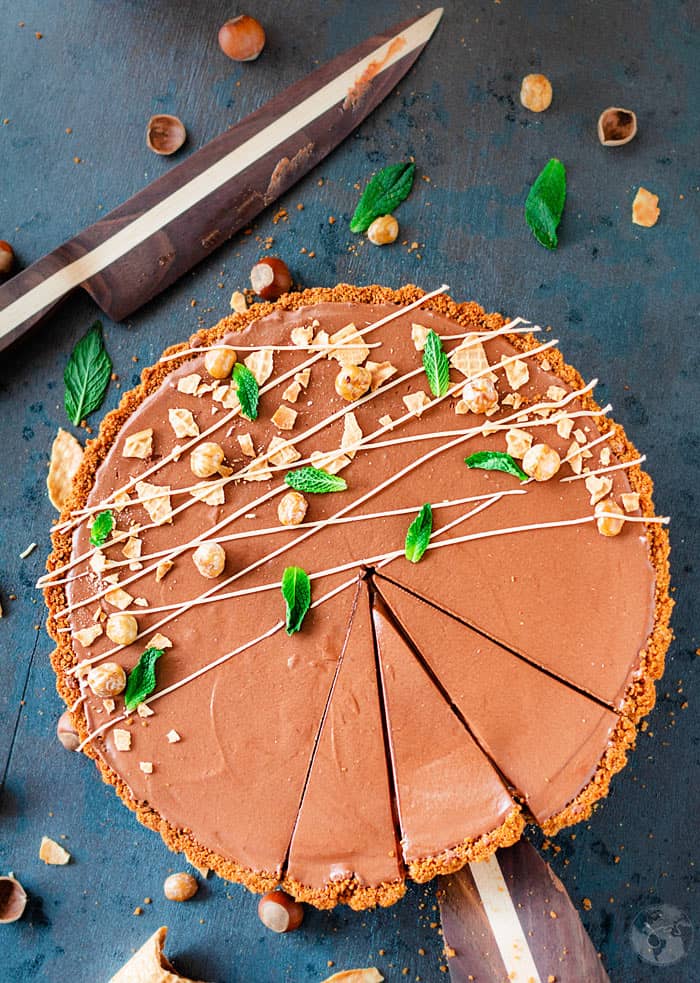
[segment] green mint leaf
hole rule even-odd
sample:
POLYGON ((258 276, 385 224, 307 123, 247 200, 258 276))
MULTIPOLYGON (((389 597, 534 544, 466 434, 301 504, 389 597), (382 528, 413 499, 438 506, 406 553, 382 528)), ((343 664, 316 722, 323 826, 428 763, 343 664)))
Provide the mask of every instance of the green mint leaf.
POLYGON ((527 223, 539 243, 551 250, 556 249, 558 243, 557 230, 564 207, 566 195, 566 172, 563 164, 557 158, 552 158, 545 166, 536 179, 528 194, 525 206, 525 215, 527 223))
POLYGON ((93 546, 100 547, 107 541, 115 525, 114 515, 110 510, 106 510, 97 514, 90 531, 90 542, 93 546))
POLYGON ((240 363, 236 363, 233 368, 233 381, 236 388, 241 407, 242 414, 251 421, 257 419, 258 413, 259 387, 256 379, 252 372, 244 365, 240 363))
POLYGON ((154 690, 156 686, 155 663, 164 653, 163 649, 149 647, 143 652, 138 661, 128 676, 124 699, 127 710, 132 710, 146 699, 154 690))
POLYGON ((357 205, 350 224, 351 231, 357 233, 364 232, 377 217, 390 213, 409 196, 413 183, 415 170, 415 163, 400 163, 384 167, 374 175, 363 192, 357 205))
POLYGON ((430 388, 434 396, 441 397, 445 395, 449 388, 449 361, 443 349, 441 339, 431 328, 426 337, 423 353, 423 364, 430 388))
POLYGON ((304 618, 310 607, 311 599, 311 588, 309 576, 301 567, 287 567, 283 574, 281 584, 281 591, 286 604, 286 634, 291 635, 300 630, 304 618))
POLYGON ((103 343, 101 322, 96 321, 84 336, 76 343, 64 371, 64 381, 65 385, 64 404, 66 412, 72 423, 76 426, 92 412, 100 406, 109 383, 112 370, 112 363, 103 343))
POLYGON ((347 482, 341 477, 337 475, 332 475, 320 469, 310 466, 306 466, 287 473, 284 480, 288 486, 298 491, 316 494, 343 491, 347 489, 347 482))
POLYGON ((501 471, 518 477, 521 481, 528 480, 528 476, 522 469, 511 455, 505 452, 501 452, 481 451, 473 454, 465 460, 467 467, 480 469, 501 471))
POLYGON ((428 546, 432 530, 433 518, 431 504, 425 503, 416 517, 412 522, 408 529, 405 542, 405 556, 411 563, 418 563, 423 556, 428 546))

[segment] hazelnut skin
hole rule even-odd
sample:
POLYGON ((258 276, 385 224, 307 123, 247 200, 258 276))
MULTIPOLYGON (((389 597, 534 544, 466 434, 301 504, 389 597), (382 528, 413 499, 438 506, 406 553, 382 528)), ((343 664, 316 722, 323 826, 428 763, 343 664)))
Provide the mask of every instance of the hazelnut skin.
POLYGON ((292 282, 291 274, 286 264, 279 257, 265 257, 255 264, 251 270, 250 277, 252 287, 256 294, 264 300, 275 301, 290 289, 292 282))
POLYGON ((0 239, 0 279, 10 275, 13 269, 15 260, 14 252, 11 245, 6 241, 0 239))
POLYGON ((266 38, 265 32, 261 24, 254 18, 248 15, 242 14, 224 23, 218 32, 218 42, 223 53, 233 60, 241 62, 256 60, 265 46, 266 38))
POLYGON ((614 147, 621 146, 629 142, 637 135, 637 120, 636 115, 633 111, 617 107, 608 107, 599 116, 597 127, 598 135, 600 142, 603 146, 614 147))
POLYGON ((152 116, 147 125, 146 141, 148 148, 159 155, 167 156, 176 152, 185 142, 187 134, 184 125, 177 117, 165 114, 152 116))
POLYGON ((25 909, 27 901, 27 895, 20 882, 11 876, 0 877, 0 924, 8 924, 17 921, 22 915, 25 909))
POLYGON ((295 901, 283 891, 276 890, 265 894, 260 900, 258 906, 258 915, 262 923, 272 931, 281 934, 294 931, 300 927, 304 917, 304 910, 303 905, 295 901))

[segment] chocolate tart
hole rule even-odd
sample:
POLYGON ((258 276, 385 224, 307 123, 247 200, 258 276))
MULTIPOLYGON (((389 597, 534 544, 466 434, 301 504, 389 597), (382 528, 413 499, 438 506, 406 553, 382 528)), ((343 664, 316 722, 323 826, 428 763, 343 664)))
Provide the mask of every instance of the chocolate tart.
POLYGON ((45 589, 58 691, 70 708, 86 753, 138 819, 193 862, 261 893, 278 885, 318 907, 390 905, 402 895, 407 877, 421 882, 486 857, 519 838, 528 820, 552 834, 587 817, 625 762, 641 718, 651 710, 671 635, 667 533, 654 514, 651 478, 640 469, 635 448, 547 337, 441 294, 419 305, 420 289, 342 286, 293 293, 232 316, 167 352, 104 420, 97 438, 89 442, 70 500, 54 533, 45 589), (115 661, 129 672, 149 643, 161 648, 155 691, 136 711, 125 716, 123 694, 103 701, 86 682, 89 667, 115 661), (516 474, 465 466, 465 457, 541 443, 557 451, 562 465, 549 480, 522 482, 516 474), (306 461, 346 479, 347 490, 305 495, 309 509, 301 525, 283 525, 277 515, 285 480, 306 461), (261 385, 257 420, 242 417, 232 381, 209 376, 202 351, 218 343, 236 347, 261 385), (313 601, 299 632, 287 636, 280 576, 293 564, 311 575, 313 601), (427 330, 439 334, 451 362, 449 395, 433 397, 421 360, 427 330), (419 563, 404 557, 406 531, 424 503, 433 503, 433 537, 419 563), (341 362, 364 365, 373 386, 349 403, 334 388, 341 362), (214 440, 225 452, 218 473, 201 480, 190 471, 191 450, 214 440), (202 539, 222 545, 225 567, 215 579, 203 578, 192 557, 202 539), (493 381, 499 402, 479 414, 461 390, 472 376, 493 381), (624 524, 616 537, 600 535, 594 499, 625 505, 624 524), (106 636, 107 618, 123 609, 137 620, 138 637, 119 647, 106 636), (108 507, 116 520, 111 540, 100 549, 90 545, 90 520, 108 507))

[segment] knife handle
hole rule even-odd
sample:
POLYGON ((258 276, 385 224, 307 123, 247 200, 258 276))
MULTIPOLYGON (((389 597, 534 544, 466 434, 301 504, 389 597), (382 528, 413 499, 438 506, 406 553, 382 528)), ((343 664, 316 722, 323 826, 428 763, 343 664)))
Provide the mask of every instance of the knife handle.
MULTIPOLYGON (((71 243, 66 243, 16 274, 0 286, 0 352, 7 348, 31 329, 37 325, 56 309, 73 290, 75 286, 67 280, 63 286, 60 282, 60 274, 71 261, 71 243), (39 310, 25 317, 21 315, 3 318, 3 314, 13 305, 21 302, 23 297, 55 275, 59 277, 55 282, 56 290, 52 291, 52 299, 39 310)), ((12 311, 18 311, 14 306, 12 311)))

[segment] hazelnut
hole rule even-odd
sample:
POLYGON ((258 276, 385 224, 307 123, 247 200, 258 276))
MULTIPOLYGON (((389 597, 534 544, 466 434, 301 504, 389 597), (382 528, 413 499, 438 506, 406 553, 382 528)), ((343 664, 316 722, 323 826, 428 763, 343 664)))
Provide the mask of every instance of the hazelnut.
POLYGON ((527 450, 522 460, 522 468, 528 475, 538 481, 545 481, 550 479, 558 472, 560 465, 560 455, 547 444, 536 444, 527 450))
POLYGON ((73 724, 71 715, 67 709, 61 715, 58 721, 56 731, 58 739, 64 748, 71 751, 76 751, 80 743, 80 738, 73 724))
POLYGON ((191 899, 198 892, 198 882, 194 876, 186 872, 178 872, 167 877, 163 885, 164 896, 169 900, 177 902, 183 902, 191 899))
POLYGON ((214 348, 206 353, 204 363, 206 370, 212 378, 219 380, 228 378, 231 374, 233 367, 237 360, 236 352, 225 348, 214 348))
POLYGON ((15 256, 11 245, 6 241, 0 239, 0 277, 5 277, 10 275, 14 266, 15 256))
POLYGON ((304 910, 303 905, 295 901, 283 891, 276 890, 265 894, 260 900, 258 906, 258 915, 262 923, 272 931, 281 934, 299 929, 304 917, 304 910))
POLYGON ((366 393, 370 389, 372 378, 371 373, 367 368, 357 365, 349 365, 343 367, 336 377, 335 382, 335 388, 338 395, 349 402, 356 400, 366 393))
POLYGON ((270 256, 262 259, 253 266, 250 275, 251 285, 256 294, 265 300, 274 301, 290 289, 292 282, 291 274, 286 264, 277 257, 270 256))
POLYGON ((212 542, 207 542, 199 545, 193 555, 193 561, 197 569, 202 576, 208 579, 213 579, 219 576, 222 572, 224 568, 226 560, 226 555, 224 549, 220 544, 212 542))
POLYGON ((138 622, 134 616, 125 612, 121 612, 110 615, 105 626, 105 631, 109 639, 117 645, 130 645, 135 639, 138 633, 138 622))
POLYGON ((388 214, 377 218, 372 222, 367 230, 367 237, 372 244, 381 245, 393 243, 397 239, 399 232, 399 225, 397 220, 392 215, 388 214))
POLYGON ((498 394, 493 381, 485 377, 481 377, 466 383, 462 393, 462 397, 466 404, 470 412, 477 414, 484 414, 498 404, 498 394))
POLYGON ((523 78, 521 85, 520 96, 521 103, 525 108, 538 113, 546 110, 551 104, 553 92, 551 84, 548 78, 541 74, 529 74, 523 78))
POLYGON ((2 876, 0 880, 0 924, 8 924, 17 921, 22 915, 25 909, 27 901, 27 895, 21 884, 12 876, 2 876))
POLYGON ((88 672, 86 680, 93 693, 100 698, 107 698, 116 696, 123 692, 126 686, 126 675, 122 666, 116 663, 107 662, 94 667, 88 672))
POLYGON ((637 120, 636 115, 633 111, 617 107, 608 107, 599 116, 597 127, 599 141, 605 146, 621 146, 631 141, 637 133, 637 120))
POLYGON ((595 513, 598 516, 596 524, 599 533, 606 537, 613 537, 618 535, 622 530, 624 523, 624 513, 622 508, 612 499, 607 499, 596 504, 595 513), (614 513, 614 515, 604 514, 599 513, 614 513))
POLYGON ((147 125, 146 141, 148 148, 159 155, 167 156, 176 152, 184 144, 187 135, 184 125, 177 117, 167 114, 153 115, 147 125))
POLYGON ((190 455, 190 468, 194 475, 201 478, 209 477, 219 472, 224 460, 224 452, 221 446, 215 442, 205 441, 193 449, 190 455))
POLYGON ((230 58, 237 61, 251 61, 256 59, 263 50, 266 39, 265 32, 261 24, 251 16, 243 14, 225 22, 220 29, 218 35, 218 41, 222 51, 230 58))
POLYGON ((296 491, 290 491, 284 495, 279 504, 278 509, 278 517, 281 524, 288 526, 293 525, 297 525, 303 522, 308 508, 308 503, 302 494, 296 491))
POLYGON ((654 226, 659 218, 660 212, 658 205, 659 197, 641 186, 638 190, 632 205, 632 220, 634 224, 649 228, 654 226))

